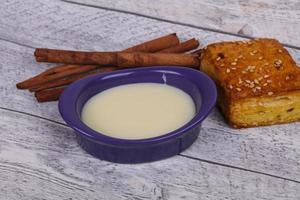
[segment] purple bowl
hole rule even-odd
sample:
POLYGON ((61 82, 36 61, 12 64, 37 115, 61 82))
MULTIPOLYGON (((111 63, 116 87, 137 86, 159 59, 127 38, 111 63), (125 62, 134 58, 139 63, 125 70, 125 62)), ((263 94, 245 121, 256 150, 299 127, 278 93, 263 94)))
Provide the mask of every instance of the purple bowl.
POLYGON ((217 96, 217 92, 214 82, 205 74, 196 70, 183 67, 152 67, 124 70, 92 76, 80 80, 73 83, 64 91, 59 100, 59 110, 62 117, 70 127, 74 129, 76 133, 78 141, 81 147, 89 153, 101 159, 113 162, 122 163, 137 163, 148 162, 163 159, 178 154, 187 148, 195 141, 199 134, 201 123, 207 116, 215 105, 217 96), (95 131, 90 128, 81 121, 81 112, 83 107, 87 100, 96 94, 107 89, 121 85, 136 83, 146 83, 144 82, 159 83, 165 83, 180 89, 184 91, 192 97, 196 107, 196 114, 194 118, 182 127, 176 130, 161 136, 145 139, 131 140, 115 138, 110 137, 95 131))

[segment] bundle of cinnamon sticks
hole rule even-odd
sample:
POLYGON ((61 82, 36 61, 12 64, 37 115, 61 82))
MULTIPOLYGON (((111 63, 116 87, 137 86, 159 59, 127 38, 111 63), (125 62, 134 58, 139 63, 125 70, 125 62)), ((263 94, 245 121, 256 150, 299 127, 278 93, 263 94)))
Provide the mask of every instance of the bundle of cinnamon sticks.
POLYGON ((36 99, 40 102, 54 101, 59 99, 59 96, 68 85, 75 81, 88 76, 104 73, 131 67, 156 66, 162 66, 166 65, 173 66, 184 66, 197 68, 199 65, 199 51, 195 51, 189 54, 185 53, 195 49, 199 46, 199 42, 194 38, 181 43, 175 33, 173 33, 132 47, 119 52, 88 52, 47 49, 37 48, 34 54, 37 62, 63 63, 63 64, 53 67, 31 78, 16 84, 18 89, 27 89, 35 94, 36 99))

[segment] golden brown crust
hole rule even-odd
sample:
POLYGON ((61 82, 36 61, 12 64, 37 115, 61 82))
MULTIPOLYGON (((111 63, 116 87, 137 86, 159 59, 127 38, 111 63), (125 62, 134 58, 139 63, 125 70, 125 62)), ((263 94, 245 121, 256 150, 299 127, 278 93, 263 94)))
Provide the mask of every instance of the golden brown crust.
MULTIPOLYGON (((228 42, 222 42, 209 45, 203 49, 201 56, 201 62, 200 69, 205 72, 213 78, 217 84, 219 93, 219 105, 230 124, 236 127, 243 127, 256 126, 256 122, 252 124, 234 122, 232 118, 234 104, 248 98, 276 97, 277 96, 300 90, 300 70, 286 49, 275 39, 258 39, 246 41, 228 42)), ((264 125, 273 124, 275 121, 265 121, 261 123, 257 123, 257 125, 264 125)), ((277 123, 286 123, 282 120, 277 123)), ((237 112, 236 108, 234 112, 237 112)))
POLYGON ((209 45, 203 50, 202 57, 202 62, 207 63, 214 68, 214 78, 219 83, 222 88, 226 89, 229 98, 236 99, 247 97, 252 97, 271 94, 269 92, 277 93, 287 91, 300 89, 300 84, 299 80, 295 81, 300 74, 300 70, 286 49, 275 39, 257 39, 246 42, 222 42, 209 45))
POLYGON ((233 127, 238 128, 253 127, 265 125, 278 124, 287 123, 296 121, 300 120, 300 90, 295 90, 293 91, 285 92, 277 95, 256 97, 242 99, 234 102, 228 107, 230 111, 227 117, 228 121, 233 127))

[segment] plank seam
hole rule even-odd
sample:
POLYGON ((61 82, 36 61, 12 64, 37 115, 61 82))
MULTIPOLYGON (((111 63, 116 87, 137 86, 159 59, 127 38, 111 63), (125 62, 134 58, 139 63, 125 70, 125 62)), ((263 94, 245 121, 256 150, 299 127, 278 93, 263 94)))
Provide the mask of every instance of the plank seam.
POLYGON ((68 125, 54 120, 50 119, 37 115, 25 112, 12 109, 3 107, 0 106, 0 109, 3 110, 12 112, 21 114, 26 115, 37 118, 51 122, 62 126, 70 128, 68 125))
MULTIPOLYGON (((230 32, 224 31, 217 29, 200 26, 187 23, 179 22, 171 20, 166 19, 162 19, 157 17, 152 16, 138 13, 129 11, 122 10, 118 9, 95 5, 91 5, 84 3, 75 2, 68 0, 59 0, 65 3, 67 3, 82 6, 105 10, 122 13, 142 17, 159 21, 166 22, 172 24, 184 26, 188 27, 202 30, 207 31, 224 34, 248 39, 253 39, 257 37, 255 37, 249 36, 236 33, 232 33, 230 32)), ((283 43, 281 43, 283 46, 298 50, 300 50, 300 47, 289 44, 283 43)))
POLYGON ((0 40, 11 43, 21 46, 34 49, 37 47, 35 47, 21 43, 20 43, 13 41, 3 38, 0 38, 0 40))
MULTIPOLYGON (((300 181, 279 176, 270 174, 268 173, 258 171, 244 168, 235 166, 233 165, 225 164, 217 162, 204 159, 197 158, 190 156, 182 154, 178 154, 178 156, 198 161, 224 167, 229 168, 235 169, 239 170, 253 173, 271 177, 274 178, 275 178, 300 184, 300 181)), ((3 107, 0 107, 1 110, 3 110, 16 113, 33 117, 51 122, 71 129, 69 126, 63 123, 53 120, 33 114, 25 112, 12 109, 3 107)))
POLYGON ((279 176, 267 173, 254 170, 244 168, 235 166, 233 165, 225 164, 217 162, 204 159, 197 158, 190 156, 182 154, 178 154, 179 156, 195 160, 199 160, 198 161, 207 163, 221 166, 229 168, 231 168, 244 171, 258 174, 271 177, 273 178, 277 178, 282 180, 289 181, 300 184, 300 181, 299 181, 292 179, 279 176))

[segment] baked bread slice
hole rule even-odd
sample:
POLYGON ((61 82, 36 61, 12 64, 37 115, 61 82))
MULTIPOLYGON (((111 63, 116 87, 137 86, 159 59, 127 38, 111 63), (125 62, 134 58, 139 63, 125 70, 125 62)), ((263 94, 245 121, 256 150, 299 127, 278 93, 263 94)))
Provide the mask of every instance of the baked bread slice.
POLYGON ((218 88, 218 103, 225 117, 231 126, 238 128, 285 123, 296 121, 300 120, 300 68, 297 67, 295 62, 287 50, 275 39, 253 39, 255 40, 232 42, 222 42, 209 45, 202 50, 200 69, 214 79, 218 88))

